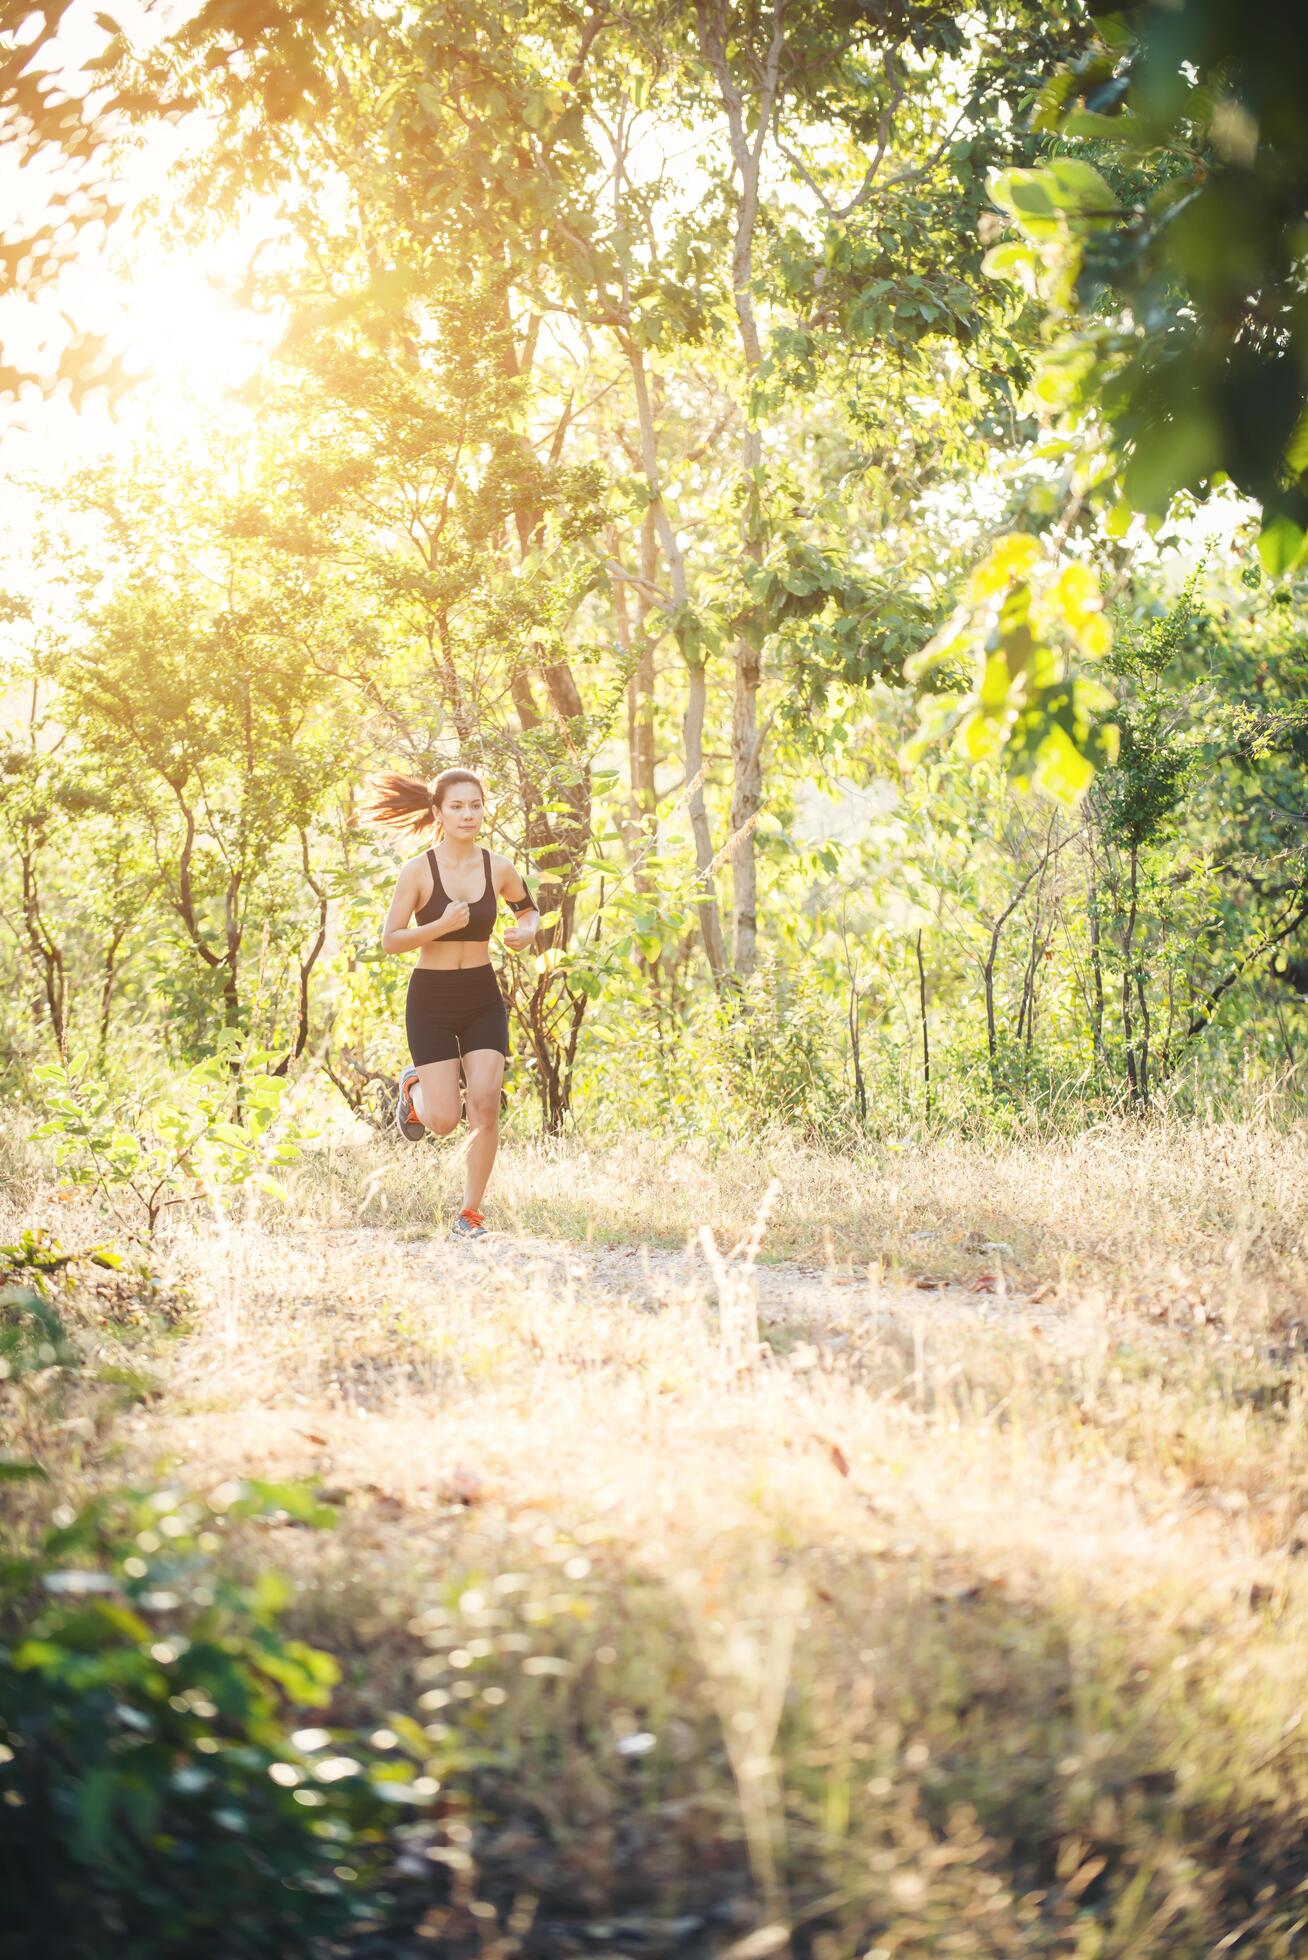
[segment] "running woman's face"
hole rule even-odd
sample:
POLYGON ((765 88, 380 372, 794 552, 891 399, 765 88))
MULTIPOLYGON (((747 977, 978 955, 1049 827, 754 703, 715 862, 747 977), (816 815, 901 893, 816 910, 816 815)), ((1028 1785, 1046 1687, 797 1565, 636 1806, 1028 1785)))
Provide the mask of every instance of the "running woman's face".
POLYGON ((447 837, 470 842, 478 836, 484 817, 484 801, 480 791, 472 784, 457 784, 449 790, 440 807, 440 817, 444 833, 447 837))

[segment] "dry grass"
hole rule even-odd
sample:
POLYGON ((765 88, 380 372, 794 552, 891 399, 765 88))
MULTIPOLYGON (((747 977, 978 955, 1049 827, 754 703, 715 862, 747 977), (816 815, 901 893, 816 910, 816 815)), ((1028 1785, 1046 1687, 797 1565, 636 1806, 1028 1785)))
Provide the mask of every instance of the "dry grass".
MULTIPOLYGON (((779 1185, 761 1257, 875 1267, 884 1275, 967 1280, 1001 1265, 1018 1287, 1061 1286, 1081 1297, 1096 1291, 1117 1307, 1203 1318, 1233 1314, 1242 1325, 1308 1316, 1308 1126, 1232 1122, 1205 1128, 1121 1121, 1061 1142, 870 1144, 862 1153, 838 1156, 765 1131, 751 1150, 729 1150, 635 1135, 607 1145, 517 1145, 505 1151, 492 1193, 496 1222, 507 1228, 590 1242, 681 1246, 706 1222, 728 1243, 748 1233, 768 1184, 779 1185)), ((288 1222, 347 1223, 359 1218, 394 1229, 427 1232, 454 1200, 458 1176, 451 1150, 367 1145, 324 1151, 298 1178, 288 1222)))
MULTIPOLYGON (((1064 1146, 826 1158, 776 1138, 737 1158, 655 1147, 509 1151, 498 1191, 503 1222, 593 1243, 571 1263, 526 1240, 480 1254, 425 1237, 447 1171, 437 1151, 337 1152, 304 1171, 292 1215, 261 1226, 178 1225, 165 1255, 191 1291, 185 1330, 148 1339, 165 1391, 125 1411, 107 1390, 71 1384, 9 1401, 10 1446, 44 1452, 69 1496, 122 1476, 303 1476, 337 1493, 343 1517, 333 1533, 262 1532, 245 1549, 297 1574, 299 1626, 350 1664, 340 1720, 390 1723, 443 1788, 435 1820, 413 1827, 404 1880, 420 1952, 866 1956, 1047 1954, 1082 1960, 1237 1951, 1280 1960, 1303 1950, 1308 1900, 1300 1885, 1308 1764, 1298 1740, 1308 1697, 1308 1393, 1296 1328, 1307 1294, 1305 1136, 1237 1126, 1205 1133, 1116 1131, 1064 1146), (770 1176, 781 1182, 763 1252, 832 1259, 827 1295, 787 1313, 784 1275, 769 1276, 763 1321, 746 1257, 701 1280, 670 1264, 653 1296, 594 1246, 620 1237, 667 1245, 709 1215, 723 1244, 745 1231, 770 1176), (872 1311, 879 1296, 842 1267, 962 1277, 996 1266, 995 1240, 1009 1280, 1051 1285, 1044 1324, 969 1317, 958 1299, 926 1291, 907 1315, 872 1311)), ((87 1336, 139 1361, 143 1334, 106 1328, 86 1306, 87 1336)), ((51 1211, 29 1184, 13 1200, 29 1221, 51 1211)))

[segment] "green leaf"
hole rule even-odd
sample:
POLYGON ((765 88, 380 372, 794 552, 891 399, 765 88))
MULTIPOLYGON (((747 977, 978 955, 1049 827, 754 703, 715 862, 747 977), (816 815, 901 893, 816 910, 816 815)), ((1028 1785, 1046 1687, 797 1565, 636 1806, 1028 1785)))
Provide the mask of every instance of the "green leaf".
POLYGON ((1286 447, 1285 458, 1286 467, 1292 475, 1299 476, 1308 473, 1308 406, 1305 406, 1298 417, 1286 447))
POLYGON ((1134 141, 1139 133, 1139 119, 1126 114, 1110 115, 1084 108, 1079 108, 1070 112, 1062 121, 1061 130, 1066 136, 1107 140, 1122 143, 1134 141))
POLYGON ((120 1779, 113 1770, 103 1767, 94 1767, 82 1778, 78 1791, 74 1844, 82 1861, 93 1866, 100 1861, 106 1848, 111 1830, 115 1795, 120 1779))
POLYGON ((1095 773, 1092 763, 1081 754, 1063 728, 1054 723, 1040 746, 1034 776, 1037 785, 1057 800, 1068 805, 1075 805, 1088 789, 1095 773))
POLYGON ((1294 568, 1304 556, 1305 531, 1289 517, 1281 514, 1266 522, 1258 540, 1258 554, 1264 569, 1270 577, 1280 577, 1294 568))
POLYGON ((317 1498, 308 1488, 299 1484, 250 1479, 246 1483, 244 1496, 233 1509, 245 1515, 259 1515, 280 1510, 301 1523, 317 1528, 334 1526, 338 1520, 337 1511, 317 1498))
POLYGON ((982 269, 988 276, 997 278, 1020 279, 1032 269, 1035 263, 1031 247, 1018 240, 1007 240, 990 248, 985 254, 982 261, 982 269))
POLYGON ((1082 158, 1059 157, 1044 166, 1044 174, 1048 183, 1051 199, 1058 208, 1077 213, 1116 214, 1120 208, 1116 197, 1100 172, 1082 158))

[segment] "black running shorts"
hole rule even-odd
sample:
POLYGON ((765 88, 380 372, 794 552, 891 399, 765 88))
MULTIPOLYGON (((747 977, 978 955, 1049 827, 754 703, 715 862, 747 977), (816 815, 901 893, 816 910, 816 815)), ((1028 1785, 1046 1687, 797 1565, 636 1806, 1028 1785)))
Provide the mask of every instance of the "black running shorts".
POLYGON ((443 971, 417 967, 411 973, 406 1006, 406 1032, 413 1063, 418 1066, 457 1058, 474 1050, 494 1050, 508 1057, 509 1050, 507 1010, 492 965, 486 964, 443 971))

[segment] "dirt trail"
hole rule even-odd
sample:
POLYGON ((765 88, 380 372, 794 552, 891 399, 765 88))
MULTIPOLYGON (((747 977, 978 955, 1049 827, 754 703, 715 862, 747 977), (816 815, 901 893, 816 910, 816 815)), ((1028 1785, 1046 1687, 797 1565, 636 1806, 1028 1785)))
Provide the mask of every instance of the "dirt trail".
MULTIPOLYGON (((1008 1334, 1062 1357, 1091 1353, 1111 1337, 1101 1308, 968 1287, 883 1280, 864 1268, 800 1261, 750 1262, 748 1253, 699 1244, 677 1249, 576 1242, 527 1233, 493 1233, 478 1243, 355 1223, 301 1232, 234 1232, 209 1274, 214 1296, 193 1335, 173 1352, 177 1396, 135 1414, 128 1426, 148 1461, 163 1453, 186 1462, 189 1474, 305 1477, 401 1502, 466 1477, 478 1493, 501 1488, 523 1505, 541 1503, 547 1460, 557 1478, 575 1439, 582 1480, 594 1470, 592 1438, 560 1438, 560 1407, 587 1408, 583 1429, 598 1422, 592 1391, 621 1413, 628 1390, 640 1401, 653 1381, 658 1406, 683 1410, 705 1367, 745 1364, 763 1352, 788 1364, 777 1380, 801 1379, 821 1362, 866 1364, 885 1343, 913 1364, 962 1362, 989 1336, 1008 1334), (547 1384, 552 1408, 535 1409, 537 1375, 547 1384)), ((714 1400, 710 1431, 729 1418, 714 1400)))
POLYGON ((728 1286, 753 1289, 761 1324, 788 1324, 815 1334, 856 1324, 861 1334, 874 1333, 879 1325, 925 1323, 938 1329, 944 1325, 1036 1328, 1048 1339, 1073 1344, 1089 1331, 1082 1318, 1055 1304, 1010 1291, 999 1273, 985 1286, 887 1281, 861 1267, 780 1261, 749 1265, 744 1257, 720 1253, 717 1271, 702 1245, 673 1250, 636 1245, 599 1245, 556 1240, 525 1234, 493 1233, 484 1241, 468 1246, 437 1239, 424 1248, 413 1268, 441 1277, 470 1276, 480 1264, 499 1281, 510 1273, 537 1278, 581 1293, 596 1292, 649 1309, 699 1299, 716 1303, 724 1273, 728 1286))

